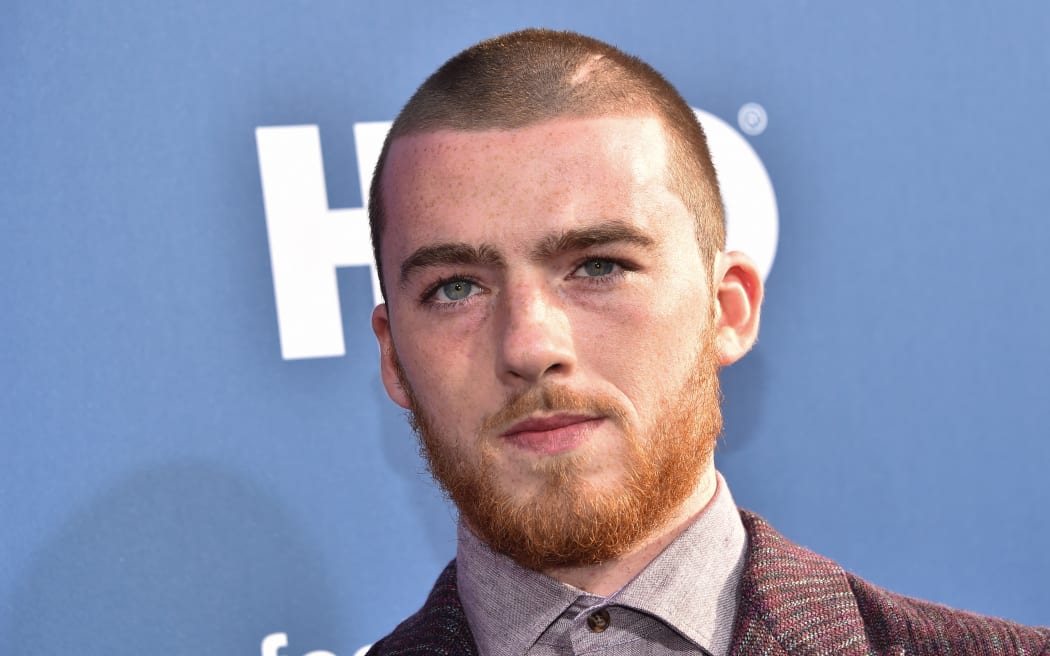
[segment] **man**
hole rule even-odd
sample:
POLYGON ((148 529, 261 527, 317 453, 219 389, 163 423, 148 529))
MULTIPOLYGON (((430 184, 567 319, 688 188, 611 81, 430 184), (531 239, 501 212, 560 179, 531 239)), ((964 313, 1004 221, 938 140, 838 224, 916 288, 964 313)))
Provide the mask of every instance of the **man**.
POLYGON ((442 574, 424 607, 373 648, 371 654, 758 654, 1049 653, 1050 633, 893 595, 850 576, 832 563, 785 541, 758 517, 736 509, 724 480, 715 471, 711 453, 721 429, 717 370, 743 357, 758 337, 762 278, 746 255, 724 251, 724 221, 718 187, 702 130, 682 97, 648 65, 600 42, 576 34, 528 30, 481 43, 451 59, 420 87, 395 121, 378 164, 371 195, 372 238, 386 302, 373 312, 385 387, 393 400, 409 410, 432 472, 461 512, 457 558, 442 574))

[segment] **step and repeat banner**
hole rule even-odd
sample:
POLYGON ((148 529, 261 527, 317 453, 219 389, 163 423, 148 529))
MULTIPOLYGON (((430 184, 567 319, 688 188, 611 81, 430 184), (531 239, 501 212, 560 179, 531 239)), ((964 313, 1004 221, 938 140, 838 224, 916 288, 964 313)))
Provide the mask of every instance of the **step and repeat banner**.
POLYGON ((1042 2, 631 2, 529 3, 337 2, 105 3, 12 1, 0 21, 0 315, 2 322, 0 417, 0 654, 233 654, 351 656, 416 609, 455 548, 455 514, 429 480, 403 413, 383 393, 369 317, 376 300, 363 196, 386 128, 413 89, 446 58, 482 38, 530 25, 573 29, 607 40, 649 61, 679 88, 708 129, 726 195, 731 243, 755 256, 767 278, 764 324, 755 352, 723 373, 726 426, 715 458, 740 504, 767 517, 787 536, 896 591, 1030 624, 1050 624, 1050 176, 1050 6, 1042 2))

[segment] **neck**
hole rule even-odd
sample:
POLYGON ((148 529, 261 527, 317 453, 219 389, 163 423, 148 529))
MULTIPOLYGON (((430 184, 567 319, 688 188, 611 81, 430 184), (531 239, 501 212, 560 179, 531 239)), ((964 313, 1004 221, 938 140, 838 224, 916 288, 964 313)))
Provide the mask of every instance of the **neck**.
POLYGON ((543 573, 557 580, 592 594, 605 597, 619 590, 638 574, 676 538, 683 530, 689 526, 711 501, 717 488, 717 480, 712 463, 703 473, 694 491, 679 507, 666 523, 659 528, 648 538, 617 558, 594 565, 546 569, 543 573))

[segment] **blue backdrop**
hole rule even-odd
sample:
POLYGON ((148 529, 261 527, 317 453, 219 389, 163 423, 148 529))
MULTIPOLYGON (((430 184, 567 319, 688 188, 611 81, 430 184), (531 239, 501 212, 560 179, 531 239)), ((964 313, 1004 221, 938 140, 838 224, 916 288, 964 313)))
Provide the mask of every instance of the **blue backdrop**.
POLYGON ((361 208, 354 123, 390 120, 418 83, 448 56, 479 39, 531 24, 584 31, 644 57, 677 85, 689 102, 735 126, 741 106, 758 102, 769 117, 763 132, 744 135, 769 171, 779 209, 779 237, 758 347, 724 375, 726 432, 716 458, 739 503, 764 515, 789 537, 896 591, 1029 623, 1050 624, 1050 407, 1046 372, 1050 366, 1050 221, 1050 6, 1041 2, 666 2, 488 3, 471 7, 422 1, 101 3, 7 1, 0 25, 0 312, 3 316, 0 410, 0 654, 259 654, 264 636, 284 632, 289 656, 320 650, 350 656, 416 608, 454 549, 454 516, 428 480, 403 417, 382 392, 369 322, 372 294, 368 267, 341 267, 336 275, 346 345, 344 357, 282 359, 255 128, 303 124, 319 126, 329 208, 361 208))

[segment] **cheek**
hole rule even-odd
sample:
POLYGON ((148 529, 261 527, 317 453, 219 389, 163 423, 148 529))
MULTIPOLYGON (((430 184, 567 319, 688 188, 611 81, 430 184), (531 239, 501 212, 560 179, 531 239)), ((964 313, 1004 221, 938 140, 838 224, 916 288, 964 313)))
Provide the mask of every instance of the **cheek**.
POLYGON ((432 421, 448 430, 472 417, 481 403, 480 392, 490 386, 479 384, 482 374, 484 345, 478 341, 478 329, 465 330, 462 326, 451 330, 449 321, 421 321, 419 325, 404 325, 402 331, 395 331, 394 337, 399 359, 406 377, 417 400, 432 421))
POLYGON ((685 380, 692 374, 701 350, 703 330, 709 322, 706 294, 694 284, 656 294, 644 294, 603 309, 600 314, 588 313, 575 321, 576 342, 582 359, 598 375, 614 385, 624 394, 643 420, 655 408, 660 408, 668 396, 677 392, 685 380))
POLYGON ((583 308, 574 321, 574 336, 578 344, 592 345, 598 353, 609 357, 645 359, 652 357, 662 361, 679 356, 697 343, 698 337, 709 320, 709 300, 701 285, 692 283, 678 284, 673 279, 668 282, 651 281, 607 302, 583 308))

